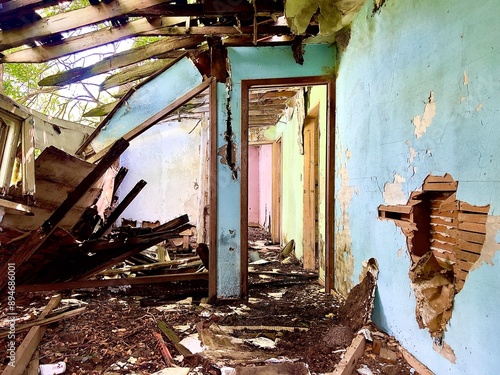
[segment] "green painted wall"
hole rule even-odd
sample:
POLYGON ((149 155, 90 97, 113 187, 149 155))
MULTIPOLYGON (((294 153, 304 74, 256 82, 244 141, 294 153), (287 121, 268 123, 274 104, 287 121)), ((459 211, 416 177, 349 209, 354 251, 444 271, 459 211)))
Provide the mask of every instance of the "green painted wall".
POLYGON ((500 131, 498 126, 500 94, 500 30, 498 2, 491 0, 479 2, 440 0, 416 0, 412 1, 386 1, 379 12, 373 13, 373 2, 368 2, 353 22, 350 43, 340 59, 337 84, 336 175, 336 283, 339 290, 345 292, 358 282, 363 260, 376 258, 380 268, 374 320, 383 329, 394 335, 411 352, 437 374, 498 374, 500 291, 499 219, 500 199, 500 131), (447 358, 433 349, 433 341, 428 332, 419 328, 415 319, 415 300, 408 275, 410 262, 403 233, 390 221, 377 219, 377 207, 390 199, 404 203, 410 193, 421 186, 425 177, 431 173, 435 175, 450 173, 458 183, 458 199, 476 205, 491 204, 483 255, 468 276, 464 288, 455 298, 453 312, 444 336, 448 351, 447 358), (383 196, 392 187, 393 194, 383 196))

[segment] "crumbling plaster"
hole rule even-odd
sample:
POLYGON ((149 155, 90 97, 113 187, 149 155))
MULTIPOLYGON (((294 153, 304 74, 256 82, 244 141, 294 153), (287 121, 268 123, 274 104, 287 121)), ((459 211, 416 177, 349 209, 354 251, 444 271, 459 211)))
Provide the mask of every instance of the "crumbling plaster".
POLYGON ((395 336, 407 349, 436 373, 497 373, 496 353, 500 351, 497 309, 500 304, 500 294, 495 286, 500 282, 498 242, 498 228, 495 217, 500 207, 500 184, 496 178, 500 173, 498 142, 500 137, 497 127, 496 103, 500 98, 500 86, 496 79, 500 74, 499 54, 500 42, 495 36, 500 30, 496 3, 492 0, 479 3, 440 1, 386 2, 377 12, 373 13, 373 3, 365 5, 353 22, 350 43, 341 58, 337 83, 337 146, 351 151, 352 157, 345 165, 350 184, 359 190, 353 195, 348 208, 354 263, 353 277, 361 272, 361 261, 372 257, 378 260, 380 270, 374 316, 374 322, 395 336), (445 333, 445 342, 454 351, 455 363, 450 362, 449 350, 434 351, 432 338, 408 316, 414 316, 415 297, 410 288, 408 272, 411 262, 407 253, 399 251, 406 248, 405 239, 399 228, 377 219, 376 207, 384 202, 384 188, 387 183, 394 183, 395 172, 403 178, 400 187, 405 195, 418 188, 427 174, 442 175, 448 171, 461 184, 456 199, 475 205, 491 205, 486 247, 489 261, 470 273, 463 289, 455 298, 452 318, 445 333), (417 115, 429 125, 421 136, 417 138, 413 121, 417 115), (426 110, 432 93, 435 107, 426 110))

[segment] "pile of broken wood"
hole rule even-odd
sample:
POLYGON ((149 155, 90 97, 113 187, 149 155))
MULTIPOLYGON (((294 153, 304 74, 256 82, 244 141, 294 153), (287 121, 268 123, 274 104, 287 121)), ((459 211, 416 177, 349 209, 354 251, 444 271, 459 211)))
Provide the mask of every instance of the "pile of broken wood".
MULTIPOLYGON (((127 268, 105 271, 132 258, 141 252, 167 240, 182 237, 191 227, 188 216, 184 215, 152 228, 112 227, 124 210, 147 183, 141 180, 107 216, 105 221, 96 227, 95 207, 90 205, 69 230, 60 224, 69 216, 74 215, 75 207, 92 189, 128 146, 128 142, 120 138, 97 165, 93 165, 89 173, 70 191, 65 198, 39 227, 7 241, 3 237, 0 255, 0 296, 6 290, 8 267, 15 268, 16 292, 71 289, 148 283, 149 284, 176 280, 203 279, 208 278, 207 272, 191 272, 194 267, 201 265, 198 256, 178 261, 170 261, 164 258, 149 259, 146 264, 134 265, 130 262, 127 268), (135 276, 139 271, 144 277, 126 278, 115 275, 135 276), (176 268, 179 274, 171 274, 171 268, 176 268)), ((44 167, 41 156, 37 161, 37 167, 41 172, 44 167)), ((123 178, 119 172, 115 179, 114 194, 116 190, 118 179, 123 178)))

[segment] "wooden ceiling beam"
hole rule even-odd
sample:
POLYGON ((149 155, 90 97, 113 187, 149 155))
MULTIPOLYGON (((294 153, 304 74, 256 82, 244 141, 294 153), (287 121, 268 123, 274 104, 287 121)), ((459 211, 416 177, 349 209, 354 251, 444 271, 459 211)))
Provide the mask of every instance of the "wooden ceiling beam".
MULTIPOLYGON (((145 18, 132 21, 121 27, 117 27, 107 28, 77 36, 64 39, 62 42, 30 48, 11 53, 6 55, 0 59, 0 63, 39 63, 76 53, 131 37, 138 36, 160 36, 205 35, 217 36, 236 35, 243 33, 248 35, 248 40, 250 40, 250 36, 253 31, 253 27, 246 27, 236 28, 232 26, 215 26, 193 27, 189 28, 183 27, 170 27, 183 22, 187 19, 183 17, 161 17, 148 22, 145 18)), ((286 26, 270 26, 266 25, 258 29, 259 36, 270 35, 282 35, 291 33, 290 29, 286 26)))
POLYGON ((162 17, 149 21, 144 18, 132 21, 121 27, 111 27, 64 39, 62 42, 22 50, 6 55, 0 59, 0 63, 40 63, 97 47, 122 40, 131 37, 139 35, 145 32, 156 30, 185 22, 187 17, 162 17))
POLYGON ((106 4, 100 3, 100 4, 58 14, 42 19, 24 27, 10 30, 5 30, 0 33, 0 51, 20 46, 51 35, 60 33, 99 23, 117 17, 130 14, 139 9, 146 9, 150 7, 170 1, 171 0, 121 0, 106 4))
MULTIPOLYGON (((211 16, 233 16, 237 14, 238 17, 247 16, 253 19, 254 11, 253 3, 245 1, 223 0, 213 0, 209 1, 205 1, 204 4, 188 4, 184 5, 176 4, 162 4, 146 9, 142 9, 132 12, 131 15, 136 16, 174 15, 179 16, 192 16, 196 17, 211 16)), ((256 1, 257 14, 284 13, 283 1, 263 1, 256 1)))
POLYGON ((17 17, 24 13, 30 12, 34 10, 39 9, 61 3, 69 0, 11 0, 9 1, 2 1, 0 9, 0 21, 5 20, 14 16, 17 17))
POLYGON ((170 51, 182 48, 190 48, 204 41, 204 38, 200 36, 187 36, 189 37, 163 39, 147 45, 119 53, 106 58, 95 64, 84 68, 74 68, 42 79, 38 84, 41 86, 62 86, 81 81, 85 79, 139 62, 147 59, 152 58, 170 51))

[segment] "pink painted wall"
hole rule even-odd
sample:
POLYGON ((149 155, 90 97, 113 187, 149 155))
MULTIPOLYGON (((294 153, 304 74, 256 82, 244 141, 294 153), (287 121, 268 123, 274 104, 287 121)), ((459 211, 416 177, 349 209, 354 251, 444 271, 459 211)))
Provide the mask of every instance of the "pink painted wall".
POLYGON ((269 230, 270 226, 270 221, 272 209, 272 145, 270 144, 260 145, 259 162, 259 224, 269 230))
POLYGON ((248 217, 249 223, 259 223, 259 209, 260 205, 259 190, 259 173, 260 165, 259 160, 260 146, 255 146, 249 145, 248 150, 248 217))

